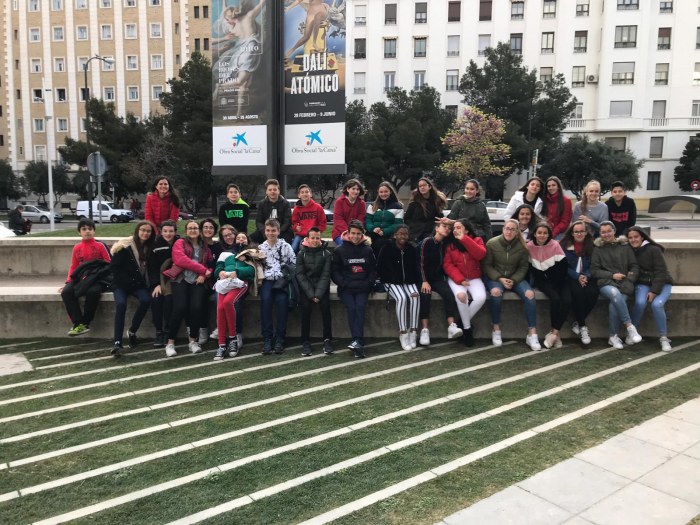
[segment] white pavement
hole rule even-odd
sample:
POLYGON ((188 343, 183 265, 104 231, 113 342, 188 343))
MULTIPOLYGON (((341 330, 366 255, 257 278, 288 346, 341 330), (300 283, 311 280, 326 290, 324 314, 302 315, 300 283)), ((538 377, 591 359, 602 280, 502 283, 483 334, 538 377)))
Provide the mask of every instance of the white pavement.
POLYGON ((485 499, 444 519, 440 525, 684 525, 700 513, 700 397, 646 422, 485 499))
POLYGON ((20 353, 15 354, 5 354, 0 357, 0 376, 14 374, 33 370, 33 368, 29 361, 20 353))

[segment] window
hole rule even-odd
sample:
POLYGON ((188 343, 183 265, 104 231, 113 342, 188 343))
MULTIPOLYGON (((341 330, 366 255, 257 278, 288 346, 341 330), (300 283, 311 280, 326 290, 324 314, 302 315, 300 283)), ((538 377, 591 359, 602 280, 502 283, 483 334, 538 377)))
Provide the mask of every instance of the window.
POLYGON ((510 35, 510 48, 513 53, 518 55, 522 54, 522 43, 523 37, 522 33, 514 33, 510 35))
POLYGON ((630 117, 632 110, 632 100, 626 100, 622 101, 610 101, 610 117, 630 117))
POLYGON ((4 136, 2 135, 0 135, 0 146, 4 146, 4 136))
POLYGON ((56 123, 56 131, 59 132, 67 132, 68 130, 68 120, 65 118, 57 118, 56 123))
POLYGON ((29 41, 32 42, 38 42, 41 40, 41 36, 40 29, 38 28, 30 28, 29 31, 29 41))
POLYGON ((694 100, 692 101, 691 112, 691 116, 694 117, 700 117, 700 100, 694 100))
POLYGON ((448 22, 459 22, 461 19, 461 1, 448 1, 448 22))
POLYGON ((492 18, 492 0, 480 0, 479 9, 479 21, 490 21, 492 18))
POLYGON ((104 24, 100 26, 101 39, 104 40, 110 40, 113 38, 112 29, 112 25, 108 24, 104 24))
POLYGON ((637 26, 616 26, 615 31, 615 40, 614 47, 617 48, 632 47, 636 47, 637 26))
POLYGON ((46 146, 44 145, 35 145, 34 148, 34 160, 41 162, 45 162, 46 160, 46 146))
POLYGON ((51 9, 54 11, 59 11, 63 10, 63 0, 52 0, 51 5, 51 9))
POLYGON ((556 18, 556 0, 544 0, 543 5, 543 18, 556 18))
POLYGON ((193 16, 195 19, 199 19, 200 17, 200 10, 199 6, 194 6, 193 12, 193 16))
POLYGON ((163 86, 159 85, 155 86, 152 86, 152 100, 157 101, 159 101, 163 93, 163 86))
POLYGON ((43 96, 43 92, 41 88, 37 88, 39 89, 34 89, 32 90, 33 96, 33 102, 38 103, 43 103, 44 101, 43 96))
POLYGON ((57 88, 55 91, 56 95, 55 96, 56 102, 65 102, 66 100, 66 89, 64 88, 57 88))
POLYGON ((53 41, 63 41, 64 39, 64 28, 61 26, 54 26, 52 29, 52 37, 53 41))
POLYGON ((124 0, 124 6, 127 7, 136 7, 136 0, 124 0))
POLYGON ((42 63, 40 58, 32 58, 30 62, 30 71, 33 73, 41 73, 42 71, 42 63))
POLYGON ((366 74, 363 72, 355 72, 354 75, 354 93, 359 94, 364 94, 366 91, 366 74))
POLYGON ((151 23, 150 26, 150 37, 153 38, 161 38, 162 36, 162 27, 161 23, 151 23))
POLYGON ((205 19, 209 18, 209 7, 208 5, 204 5, 203 7, 202 5, 202 18, 206 18, 205 19))
POLYGON ((83 56, 79 56, 78 58, 77 56, 77 67, 79 71, 83 71, 87 66, 88 61, 88 57, 83 56))
POLYGON ((201 41, 199 38, 195 38, 194 41, 194 45, 195 51, 201 51, 201 41))
POLYGON ((129 39, 133 39, 137 38, 137 27, 135 23, 127 23, 126 25, 125 23, 124 34, 124 38, 129 39))
POLYGON ((115 88, 113 87, 104 87, 103 90, 103 99, 106 101, 114 101, 115 99, 115 88))
POLYGON ((652 119, 665 119, 666 115, 666 100, 654 100, 652 107, 652 119))
POLYGON ((649 158, 662 158, 663 154, 663 141, 664 141, 663 137, 651 137, 650 140, 649 158))
POLYGON ((583 53, 587 52, 587 31, 575 31, 574 46, 574 53, 583 53))
POLYGON ((449 35, 447 38, 447 56, 459 56, 460 52, 460 35, 449 35))
POLYGON ((179 30, 180 28, 180 24, 176 22, 174 25, 174 32, 177 36, 180 32, 179 30))
POLYGON ((88 40, 88 27, 83 25, 79 25, 81 26, 76 26, 76 40, 88 40))
MULTIPOLYGON (((16 89, 16 98, 19 100, 21 100, 21 89, 16 89)), ((20 127, 22 126, 17 126, 20 127)))
POLYGON ((29 0, 28 5, 28 11, 32 12, 36 12, 39 11, 39 0, 29 0))
POLYGON ((414 71, 414 91, 421 91, 425 84, 425 71, 414 71))
POLYGON ((612 79, 612 84, 633 84, 634 80, 635 62, 613 62, 612 79))
POLYGON ((384 58, 396 58, 396 38, 384 38, 384 58))
POLYGON ((420 24, 427 23, 427 2, 415 2, 415 23, 420 24))
POLYGON ((577 0, 576 7, 576 16, 589 16, 589 0, 577 0))
POLYGON ((571 114, 570 115, 570 119, 582 119, 583 117, 583 103, 576 103, 575 107, 571 114))
POLYGON ((149 5, 154 7, 162 5, 161 4, 161 0, 149 0, 149 5))
POLYGON ((355 8, 355 26, 362 26, 366 25, 366 5, 356 5, 355 8))
POLYGON ((414 57, 425 57, 427 50, 427 37, 415 37, 414 40, 414 57))
POLYGON ((76 0, 75 5, 76 5, 76 9, 87 9, 87 0, 76 0))
POLYGON ((33 128, 34 132, 41 133, 45 132, 44 125, 44 119, 39 118, 35 118, 34 120, 33 118, 33 128))
POLYGON ((524 1, 512 1, 511 6, 511 20, 520 20, 524 18, 524 1))
POLYGON ((366 39, 362 38, 356 38, 354 41, 354 57, 357 59, 366 59, 366 39))
POLYGON ((81 87, 80 90, 80 102, 84 102, 90 98, 90 89, 88 88, 81 87))
POLYGON ((672 13, 673 11, 673 1, 661 1, 660 4, 660 13, 672 13))
POLYGON ((693 85, 700 85, 700 63, 696 62, 694 66, 693 83, 693 85))
POLYGON ((397 4, 385 4, 385 25, 391 25, 396 24, 397 18, 397 4))
POLYGON ((55 57, 54 60, 54 72, 64 72, 65 70, 65 59, 61 57, 55 57))
POLYGON ((661 171, 649 171, 647 177, 647 181, 646 190, 660 190, 660 181, 661 171))
POLYGON ((657 49, 664 50, 671 49, 671 27, 663 27, 658 29, 657 49))
POLYGON ((584 87, 586 78, 586 66, 574 66, 572 69, 572 84, 571 82, 572 87, 584 87))
POLYGON ((606 145, 617 151, 626 151, 626 137, 605 137, 604 141, 606 145))
POLYGON ((657 63, 655 70, 655 85, 668 85, 669 73, 669 63, 657 63))
POLYGON ((151 61, 151 69, 154 70, 158 70, 163 69, 163 55, 161 54, 153 54, 152 53, 150 63, 151 61))
POLYGON ((446 91, 457 91, 459 84, 459 70, 446 70, 446 91))
POLYGON ((553 68, 551 67, 541 67, 540 70, 540 75, 539 77, 540 81, 544 83, 552 80, 553 74, 553 68))
POLYGON ((491 34, 480 34, 478 42, 478 56, 484 56, 486 49, 490 47, 491 39, 491 34))
POLYGON ((617 10, 637 10, 639 7, 639 0, 617 0, 617 10))
POLYGON ((384 92, 386 92, 394 88, 395 88, 395 72, 393 71, 387 71, 389 72, 384 72, 384 92))
POLYGON ((546 54, 550 54, 554 52, 554 32, 543 32, 541 36, 541 53, 546 54))
POLYGON ((112 0, 101 0, 100 3, 100 7, 103 8, 111 8, 112 6, 112 0))
POLYGON ((138 86, 128 86, 127 89, 127 99, 130 101, 138 101, 139 99, 139 90, 138 86))
POLYGON ((112 62, 102 61, 101 62, 101 70, 104 71, 114 71, 115 67, 114 57, 105 55, 103 58, 108 59, 112 62))
POLYGON ((696 49, 700 49, 700 27, 697 27, 696 30, 696 49))
POLYGON ((137 70, 138 68, 138 57, 135 55, 127 55, 126 60, 126 69, 129 70, 137 70))

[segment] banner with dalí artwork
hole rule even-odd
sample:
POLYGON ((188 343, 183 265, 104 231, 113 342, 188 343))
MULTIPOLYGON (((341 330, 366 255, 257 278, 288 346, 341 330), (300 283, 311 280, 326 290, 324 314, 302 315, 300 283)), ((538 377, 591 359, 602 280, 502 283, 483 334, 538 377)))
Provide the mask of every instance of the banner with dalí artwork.
POLYGON ((284 63, 284 148, 283 163, 286 173, 342 173, 345 169, 345 112, 346 0, 286 0, 284 4, 283 31, 284 63))
POLYGON ((265 166, 268 162, 268 126, 272 125, 272 107, 269 100, 275 96, 271 66, 274 55, 271 17, 272 11, 266 4, 266 0, 211 0, 212 35, 211 42, 213 83, 213 160, 214 172, 231 174, 250 173, 244 169, 251 166, 265 166))

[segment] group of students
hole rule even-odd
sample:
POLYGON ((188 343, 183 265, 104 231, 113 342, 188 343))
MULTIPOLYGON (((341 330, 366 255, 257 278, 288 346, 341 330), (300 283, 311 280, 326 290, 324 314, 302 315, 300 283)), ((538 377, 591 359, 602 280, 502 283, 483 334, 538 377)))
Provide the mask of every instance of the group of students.
POLYGON ((102 292, 111 287, 116 303, 112 355, 122 354, 127 298, 134 295, 139 302, 125 336, 129 349, 140 344, 136 333, 150 308, 156 332, 153 345, 164 348, 167 356, 176 356, 175 342, 183 320, 187 323, 190 353, 199 353, 210 336, 219 342, 214 360, 237 356, 242 347, 243 302, 250 293, 260 296, 262 354, 284 353, 289 307, 297 301, 301 310, 302 356, 312 355, 310 328, 312 307, 317 304, 321 313, 323 353, 333 354, 330 298, 331 281, 337 285, 338 295, 346 310, 354 356, 364 358, 365 312, 370 295, 380 287, 395 301, 400 343, 405 350, 431 344, 429 323, 433 291, 442 297, 450 340, 461 337, 466 346, 474 345, 473 319, 489 297, 493 345, 501 345, 502 298, 509 290, 521 297, 528 328, 525 342, 533 350, 541 350, 538 335, 534 287, 550 298, 550 330, 543 343, 548 348, 561 346, 560 332, 572 309, 575 319, 571 329, 585 345, 591 342, 586 321, 600 294, 610 301, 610 345, 622 349, 622 340, 617 334, 621 323, 627 329, 626 344, 642 341, 635 327, 650 303, 659 332, 662 350, 670 351, 664 306, 670 295, 672 282, 663 257, 663 249, 639 227, 629 226, 626 236, 616 237, 616 224, 588 212, 598 208, 599 183, 591 180, 585 189, 585 205, 572 210, 558 178, 532 179, 511 198, 512 218, 506 220, 502 234, 491 238, 491 224, 476 180, 470 180, 446 217, 443 210, 447 200, 428 178, 420 178, 405 212, 391 183, 381 182, 376 200, 367 206, 363 200, 364 188, 356 178, 347 182, 335 206, 332 236, 337 247, 331 251, 322 236, 326 226, 325 210, 313 200, 310 186, 300 185, 294 211, 280 193, 277 180, 266 181, 266 197, 259 203, 255 233, 247 235, 249 208, 236 184, 227 185, 227 202, 219 209, 219 225, 212 219, 186 221, 182 239, 177 234, 178 198, 168 178, 156 179, 146 201, 146 219, 137 223, 132 236, 115 243, 111 250, 94 238, 95 224, 86 218, 77 224, 82 240, 75 248, 66 284, 60 291, 73 325, 68 335, 87 334, 102 292), (210 334, 208 330, 209 304, 216 304, 217 328, 210 334), (627 296, 635 296, 631 315, 626 303, 627 296), (77 298, 86 297, 83 310, 77 298))

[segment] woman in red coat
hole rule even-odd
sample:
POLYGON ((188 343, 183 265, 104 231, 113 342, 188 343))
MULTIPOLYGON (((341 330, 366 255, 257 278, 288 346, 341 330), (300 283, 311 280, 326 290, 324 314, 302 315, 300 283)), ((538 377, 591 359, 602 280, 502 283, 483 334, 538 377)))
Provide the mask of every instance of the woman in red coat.
POLYGON ((474 346, 474 340, 473 331, 471 327, 471 320, 485 303, 486 297, 486 289, 481 277, 480 261, 486 256, 486 249, 482 239, 476 235, 473 225, 467 219, 458 219, 453 225, 453 234, 447 239, 443 265, 444 272, 448 277, 448 284, 454 293, 463 326, 463 341, 466 346, 474 346))
POLYGON ((570 224, 572 219, 572 205, 571 201, 564 193, 561 181, 557 176, 551 176, 546 181, 546 189, 543 207, 541 213, 546 219, 552 230, 553 238, 558 241, 562 239, 570 224))
POLYGON ((147 196, 145 206, 145 219, 155 225, 158 232, 162 223, 166 220, 177 222, 179 218, 179 209, 180 203, 179 198, 173 187, 171 181, 165 176, 154 179, 152 186, 151 191, 147 196))

